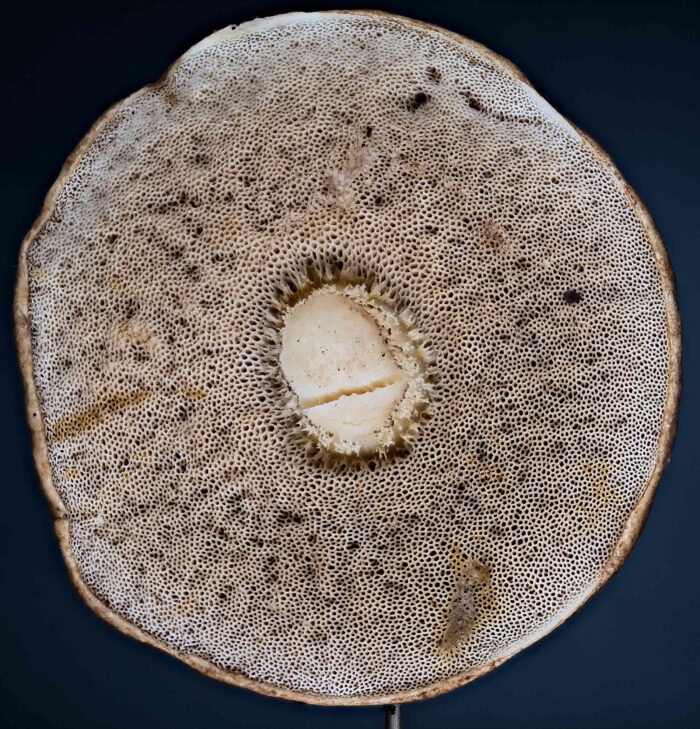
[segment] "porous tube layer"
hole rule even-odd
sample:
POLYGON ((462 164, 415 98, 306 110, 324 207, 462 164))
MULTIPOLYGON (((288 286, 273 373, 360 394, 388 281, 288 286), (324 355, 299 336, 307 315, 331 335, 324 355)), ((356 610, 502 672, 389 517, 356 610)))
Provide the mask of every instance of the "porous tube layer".
POLYGON ((537 95, 516 68, 470 40, 408 20, 386 15, 329 13, 280 16, 219 31, 183 55, 163 79, 116 105, 98 122, 68 162, 23 246, 17 292, 17 330, 37 463, 72 577, 88 604, 120 629, 166 650, 213 677, 267 693, 316 703, 375 703, 433 696, 482 674, 565 619, 619 566, 635 541, 671 447, 679 388, 679 328, 671 273, 663 246, 643 206, 600 150, 537 95), (327 285, 355 286, 409 316, 430 359, 430 400, 402 447, 367 458, 328 458, 304 429, 280 363, 283 315, 302 290, 327 285))

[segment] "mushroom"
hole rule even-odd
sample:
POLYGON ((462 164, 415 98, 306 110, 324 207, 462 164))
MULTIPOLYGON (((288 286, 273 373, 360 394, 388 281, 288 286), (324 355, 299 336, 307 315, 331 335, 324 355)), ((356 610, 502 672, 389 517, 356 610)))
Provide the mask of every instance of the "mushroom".
POLYGON ((516 67, 473 41, 407 18, 366 11, 283 15, 222 29, 193 47, 159 80, 109 109, 68 160, 22 247, 16 298, 16 330, 37 466, 72 580, 91 609, 122 631, 174 655, 209 676, 266 694, 323 705, 399 702, 434 696, 482 675, 546 634, 577 610, 623 563, 640 532, 673 443, 680 386, 680 326, 669 259, 647 210, 602 150, 540 97, 516 67))

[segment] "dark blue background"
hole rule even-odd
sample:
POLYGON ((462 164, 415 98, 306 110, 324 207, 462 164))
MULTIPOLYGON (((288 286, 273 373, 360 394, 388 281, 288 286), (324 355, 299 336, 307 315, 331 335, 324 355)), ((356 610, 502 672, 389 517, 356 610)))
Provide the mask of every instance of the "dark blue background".
MULTIPOLYGON (((438 698, 406 707, 406 729, 423 727, 516 728, 700 726, 700 573, 698 558, 700 506, 700 386, 697 382, 700 328, 699 132, 700 4, 676 2, 473 1, 437 3, 386 2, 382 8, 439 24, 479 41, 516 63, 555 107, 600 142, 651 210, 668 248, 676 272, 684 333, 684 392, 676 448, 640 542, 617 577, 562 628, 479 681, 438 698)), ((110 104, 160 76, 168 64, 195 42, 222 25, 294 9, 316 9, 319 5, 264 2, 66 0, 53 5, 15 4, 12 17, 4 16, 0 51, 0 123, 3 129, 0 267, 1 357, 0 482, 0 725, 10 727, 197 729, 248 727, 382 727, 381 708, 317 708, 267 698, 211 681, 165 654, 126 638, 90 613, 69 583, 33 465, 11 330, 11 301, 18 249, 64 159, 94 121, 110 104)))

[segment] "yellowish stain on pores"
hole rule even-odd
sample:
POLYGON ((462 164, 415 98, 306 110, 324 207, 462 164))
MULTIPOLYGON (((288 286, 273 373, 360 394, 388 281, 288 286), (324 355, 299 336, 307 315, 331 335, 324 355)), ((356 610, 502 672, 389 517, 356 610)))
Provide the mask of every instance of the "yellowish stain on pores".
POLYGON ((122 283, 119 277, 115 275, 111 275, 108 280, 108 288, 113 292, 117 292, 121 291, 122 287, 122 283))
POLYGON ((616 486, 610 480, 612 469, 612 465, 608 463, 595 464, 589 463, 584 465, 584 471, 592 473, 592 482, 593 496, 599 504, 607 506, 617 504, 620 499, 616 486))
POLYGON ((491 480, 499 483, 505 480, 506 476, 503 470, 499 466, 491 464, 483 463, 476 458, 472 457, 469 462, 474 466, 476 471, 481 475, 491 480))
POLYGON ((102 423, 108 417, 147 400, 150 396, 150 392, 146 389, 132 393, 115 395, 86 409, 59 419, 51 430, 52 439, 57 443, 82 434, 102 423))
POLYGON ((582 465, 583 471, 591 474, 591 489, 595 505, 591 507, 583 503, 578 503, 577 508, 585 513, 589 521, 593 521, 599 517, 604 508, 613 507, 619 503, 620 497, 615 484, 611 482, 612 466, 609 462, 594 463, 589 462, 582 465))
POLYGON ((197 608, 201 607, 201 602, 197 597, 192 598, 188 597, 183 600, 181 604, 177 609, 178 614, 182 617, 194 617, 197 608))
POLYGON ((440 636, 438 647, 438 655, 449 664, 453 663, 461 653, 473 633, 481 622, 495 611, 495 601, 491 579, 491 568, 479 559, 465 555, 460 545, 454 544, 450 551, 452 570, 455 580, 455 585, 448 603, 441 609, 433 603, 433 608, 439 612, 440 636))
POLYGON ((119 327, 118 332, 122 338, 134 343, 141 345, 146 345, 151 341, 152 337, 151 333, 144 328, 137 328, 130 324, 123 325, 119 327))

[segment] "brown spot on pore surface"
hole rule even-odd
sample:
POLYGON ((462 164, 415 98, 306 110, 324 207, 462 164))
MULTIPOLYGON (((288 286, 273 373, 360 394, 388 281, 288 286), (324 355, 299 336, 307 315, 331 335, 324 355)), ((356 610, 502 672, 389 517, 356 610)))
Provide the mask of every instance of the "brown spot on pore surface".
POLYGON ((453 599, 449 609, 448 615, 439 647, 440 651, 448 654, 457 651, 460 645, 468 639, 472 632, 475 621, 475 604, 474 595, 470 585, 466 582, 460 581, 457 585, 453 599))
POLYGON ((441 72, 433 66, 429 66, 426 70, 427 75, 430 80, 431 81, 436 84, 440 83, 442 76, 441 72))
POLYGON ((101 403, 97 403, 90 408, 59 419, 52 428, 52 434, 54 442, 59 442, 86 432, 104 421, 106 416, 118 413, 127 408, 142 402, 150 397, 150 391, 142 390, 134 393, 116 395, 101 403))
POLYGON ((407 104, 409 111, 414 112, 418 110, 422 106, 426 104, 429 99, 428 95, 425 92, 421 91, 416 93, 408 99, 407 104))
POLYGON ((456 658, 475 630, 478 622, 495 611, 495 603, 491 578, 491 568, 479 559, 465 557, 459 545, 454 545, 451 551, 454 573, 457 579, 456 584, 447 612, 437 652, 446 657, 456 658))
POLYGON ((490 220, 485 223, 483 230, 484 241, 489 246, 495 249, 499 249, 505 246, 506 241, 503 235, 497 226, 493 221, 490 220))
POLYGON ((470 108, 477 111, 484 111, 482 105, 474 95, 471 92, 465 91, 462 94, 466 100, 470 108))

